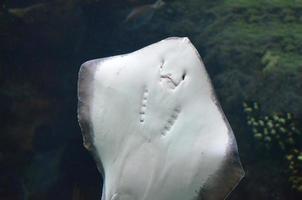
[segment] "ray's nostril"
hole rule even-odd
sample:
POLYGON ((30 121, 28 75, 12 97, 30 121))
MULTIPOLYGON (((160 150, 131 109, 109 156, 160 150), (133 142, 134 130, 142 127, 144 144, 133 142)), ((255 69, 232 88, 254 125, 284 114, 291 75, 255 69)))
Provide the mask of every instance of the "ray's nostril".
POLYGON ((164 69, 163 68, 163 66, 165 62, 164 60, 161 61, 160 70, 164 69))
POLYGON ((184 80, 186 76, 186 74, 185 72, 182 76, 182 80, 184 80))

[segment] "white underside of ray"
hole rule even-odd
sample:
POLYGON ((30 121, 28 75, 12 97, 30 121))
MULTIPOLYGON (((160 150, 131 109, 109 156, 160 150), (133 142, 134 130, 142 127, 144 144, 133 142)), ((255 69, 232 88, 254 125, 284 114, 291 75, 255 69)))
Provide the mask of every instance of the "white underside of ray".
POLYGON ((81 68, 79 83, 79 120, 84 133, 89 135, 91 148, 102 172, 104 177, 103 200, 171 200, 220 199, 225 197, 236 185, 243 175, 239 159, 237 155, 237 146, 231 129, 217 101, 204 66, 196 50, 187 38, 171 38, 154 44, 129 54, 87 62, 81 68), (89 129, 85 129, 83 124, 88 124, 89 129), (88 75, 82 71, 90 71, 88 75), (222 194, 214 194, 217 190, 222 194))

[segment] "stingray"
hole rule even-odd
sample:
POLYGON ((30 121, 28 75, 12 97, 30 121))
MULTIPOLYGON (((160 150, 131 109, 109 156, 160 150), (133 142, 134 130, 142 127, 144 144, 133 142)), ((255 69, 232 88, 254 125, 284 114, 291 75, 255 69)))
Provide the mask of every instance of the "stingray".
POLYGON ((78 86, 78 118, 82 130, 85 147, 92 152, 98 168, 104 179, 102 200, 197 200, 224 199, 234 188, 244 175, 238 154, 237 145, 231 128, 220 106, 203 63, 197 51, 188 38, 169 38, 128 54, 93 60, 84 63, 80 68, 78 86))

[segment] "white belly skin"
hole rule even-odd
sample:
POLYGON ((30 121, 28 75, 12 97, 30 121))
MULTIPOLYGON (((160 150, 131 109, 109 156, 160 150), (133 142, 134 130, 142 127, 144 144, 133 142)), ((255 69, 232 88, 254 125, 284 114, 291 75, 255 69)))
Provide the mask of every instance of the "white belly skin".
POLYGON ((78 115, 84 138, 85 146, 92 152, 104 179, 103 200, 183 200, 206 199, 224 199, 238 183, 244 174, 239 160, 236 142, 232 131, 216 98, 207 73, 198 53, 188 38, 169 38, 128 54, 90 61, 83 64, 79 74, 79 102, 78 115))

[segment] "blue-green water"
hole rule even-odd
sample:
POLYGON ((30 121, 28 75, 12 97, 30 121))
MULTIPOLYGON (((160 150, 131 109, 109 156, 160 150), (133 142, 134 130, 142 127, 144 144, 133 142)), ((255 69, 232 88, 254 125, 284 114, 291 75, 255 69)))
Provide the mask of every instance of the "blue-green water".
POLYGON ((13 1, 5 0, 0 2, 0 118, 1 122, 0 141, 0 200, 38 200, 42 199, 73 200, 100 199, 102 180, 91 156, 83 147, 81 134, 77 120, 77 74, 81 63, 88 60, 130 52, 162 39, 173 36, 188 36, 200 53, 210 75, 219 98, 236 136, 242 162, 247 175, 228 198, 233 200, 276 199, 281 200, 302 199, 302 148, 301 144, 302 94, 302 2, 298 0, 166 0, 164 6, 154 9, 149 6, 155 1, 143 0, 43 0, 13 1))

